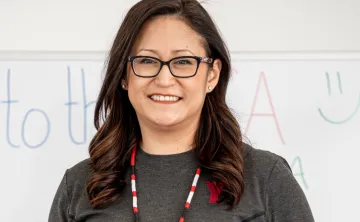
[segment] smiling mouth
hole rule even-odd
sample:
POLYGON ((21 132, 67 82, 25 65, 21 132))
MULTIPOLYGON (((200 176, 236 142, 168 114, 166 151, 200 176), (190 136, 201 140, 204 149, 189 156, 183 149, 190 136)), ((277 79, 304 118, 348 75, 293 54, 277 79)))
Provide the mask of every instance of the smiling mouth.
POLYGON ((152 96, 148 96, 148 98, 155 102, 162 103, 175 103, 181 100, 183 98, 175 96, 158 95, 150 95, 152 96))

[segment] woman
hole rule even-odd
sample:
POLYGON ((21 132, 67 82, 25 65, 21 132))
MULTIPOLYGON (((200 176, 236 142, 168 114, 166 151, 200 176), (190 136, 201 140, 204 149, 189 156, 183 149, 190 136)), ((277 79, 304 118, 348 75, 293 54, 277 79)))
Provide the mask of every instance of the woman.
POLYGON ((107 72, 95 107, 95 125, 98 131, 92 140, 89 147, 90 157, 67 170, 54 198, 48 221, 140 221, 144 222, 155 221, 207 221, 246 221, 309 222, 314 220, 305 196, 292 174, 289 166, 283 158, 270 152, 255 149, 242 142, 240 127, 225 102, 226 92, 231 70, 229 53, 213 22, 208 14, 196 0, 143 0, 132 7, 125 18, 114 41, 107 64, 107 72))

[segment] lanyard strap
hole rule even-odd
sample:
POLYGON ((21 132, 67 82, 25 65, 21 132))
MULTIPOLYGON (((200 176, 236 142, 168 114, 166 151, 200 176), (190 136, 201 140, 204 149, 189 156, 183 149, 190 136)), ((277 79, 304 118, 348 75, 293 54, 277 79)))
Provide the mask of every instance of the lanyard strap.
MULTIPOLYGON (((137 201, 138 200, 137 196, 136 187, 136 182, 135 165, 136 153, 137 145, 135 144, 132 150, 131 161, 132 174, 131 175, 131 184, 132 190, 133 204, 134 220, 135 222, 139 222, 139 209, 137 201)), ((185 220, 185 216, 187 211, 190 207, 190 204, 193 196, 195 192, 197 183, 200 176, 201 170, 201 168, 197 168, 193 181, 188 197, 186 201, 184 210, 183 211, 182 215, 179 220, 179 222, 184 222, 185 220)))

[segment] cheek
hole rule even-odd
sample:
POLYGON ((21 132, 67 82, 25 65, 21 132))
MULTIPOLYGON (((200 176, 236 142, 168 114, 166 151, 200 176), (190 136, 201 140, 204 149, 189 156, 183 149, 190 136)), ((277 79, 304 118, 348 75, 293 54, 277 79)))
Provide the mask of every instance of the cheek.
POLYGON ((140 100, 145 98, 144 95, 146 95, 145 90, 146 85, 148 84, 147 81, 149 80, 145 79, 141 79, 133 76, 128 78, 128 93, 129 99, 132 104, 136 104, 136 103, 140 102, 140 100))
POLYGON ((185 89, 184 89, 188 99, 189 103, 194 103, 199 104, 203 102, 205 98, 206 94, 206 82, 205 78, 201 77, 202 78, 197 78, 190 82, 185 89))
POLYGON ((191 80, 191 83, 193 88, 194 94, 196 91, 196 94, 203 95, 206 93, 207 83, 208 76, 206 67, 202 66, 200 67, 199 68, 198 72, 194 78, 192 82, 191 80))

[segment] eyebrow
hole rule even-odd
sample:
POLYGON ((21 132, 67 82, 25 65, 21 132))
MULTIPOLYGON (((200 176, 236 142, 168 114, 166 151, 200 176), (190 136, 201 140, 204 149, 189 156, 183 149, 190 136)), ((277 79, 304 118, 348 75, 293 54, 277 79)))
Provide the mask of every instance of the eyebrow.
MULTIPOLYGON (((173 54, 181 52, 189 52, 194 55, 195 55, 191 50, 185 49, 179 49, 175 50, 172 50, 172 52, 173 54)), ((143 48, 145 49, 140 49, 137 53, 137 54, 141 52, 142 51, 146 51, 151 52, 155 54, 159 55, 159 52, 157 50, 151 49, 147 49, 143 48)))

